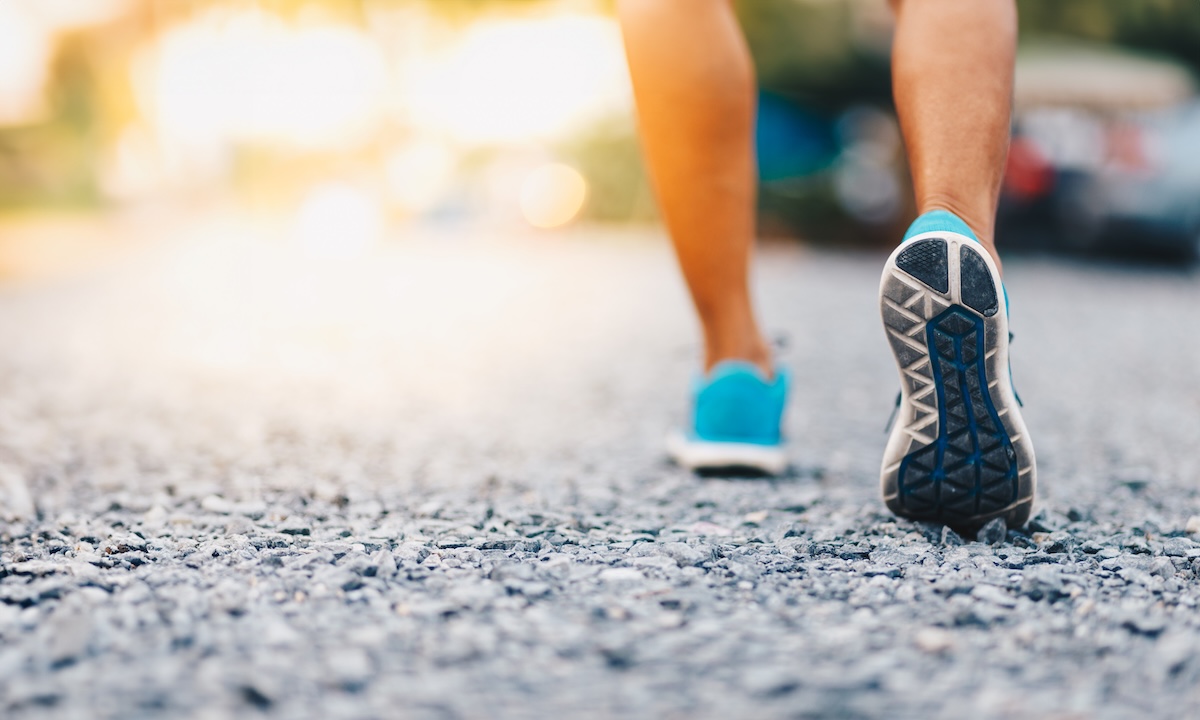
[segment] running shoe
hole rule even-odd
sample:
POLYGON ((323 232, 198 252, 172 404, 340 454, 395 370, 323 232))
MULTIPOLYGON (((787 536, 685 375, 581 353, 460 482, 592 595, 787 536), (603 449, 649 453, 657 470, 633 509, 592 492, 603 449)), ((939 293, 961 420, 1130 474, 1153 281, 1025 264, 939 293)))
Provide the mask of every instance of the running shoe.
POLYGON ((667 442, 668 453, 677 464, 702 474, 749 472, 755 474, 778 475, 786 469, 787 461, 783 446, 781 423, 790 379, 785 371, 777 369, 773 378, 768 379, 756 365, 742 361, 726 361, 718 364, 706 375, 694 380, 691 421, 689 429, 673 432, 667 442))
POLYGON ((957 529, 974 530, 995 518, 1003 518, 1010 529, 1022 526, 1030 516, 1036 485, 1035 455, 1011 380, 1007 296, 995 263, 963 220, 946 211, 934 211, 919 218, 885 265, 880 286, 880 306, 886 334, 899 369, 902 390, 882 465, 881 480, 884 501, 895 514, 918 520, 943 523, 957 529))

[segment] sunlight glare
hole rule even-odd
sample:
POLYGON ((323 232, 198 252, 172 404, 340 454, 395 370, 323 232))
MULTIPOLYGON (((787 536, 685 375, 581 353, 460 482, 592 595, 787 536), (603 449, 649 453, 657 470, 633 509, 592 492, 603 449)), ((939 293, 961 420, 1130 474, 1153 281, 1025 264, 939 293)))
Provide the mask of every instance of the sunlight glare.
POLYGON ((25 123, 36 119, 45 109, 43 87, 48 73, 52 46, 50 33, 18 3, 0 2, 0 125, 25 123))
POLYGON ((492 19, 476 22, 449 52, 412 64, 407 70, 405 101, 413 123, 427 131, 447 133, 461 142, 481 144, 555 139, 607 115, 627 112, 632 103, 619 30, 612 19, 584 14, 536 19, 492 19))
POLYGON ((296 238, 306 254, 317 259, 350 259, 363 256, 382 239, 385 226, 384 215, 377 201, 366 192, 347 183, 332 182, 317 186, 308 193, 297 215, 295 227, 296 238))
POLYGON ((214 142, 250 141, 308 148, 344 148, 366 139, 382 118, 386 97, 386 68, 380 48, 366 34, 352 27, 332 25, 295 27, 268 13, 212 11, 166 32, 134 73, 139 102, 167 138, 181 141, 214 142))

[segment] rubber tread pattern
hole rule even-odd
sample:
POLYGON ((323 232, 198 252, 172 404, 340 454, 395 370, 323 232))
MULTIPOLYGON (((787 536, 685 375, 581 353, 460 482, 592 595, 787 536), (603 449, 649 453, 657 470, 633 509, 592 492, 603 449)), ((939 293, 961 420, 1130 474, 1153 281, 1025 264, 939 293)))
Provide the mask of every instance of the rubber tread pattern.
POLYGON ((958 306, 953 306, 927 323, 927 337, 939 411, 938 434, 935 442, 907 455, 901 463, 897 479, 900 504, 911 517, 941 521, 952 526, 969 524, 976 518, 1001 511, 1017 500, 1019 489, 1017 456, 989 393, 985 361, 985 328, 983 319, 958 306))
POLYGON ((896 257, 896 266, 905 272, 941 293, 947 293, 949 288, 948 255, 947 241, 941 239, 929 239, 913 242, 896 257))
POLYGON ((964 246, 960 250, 960 276, 961 296, 964 304, 987 317, 993 317, 999 310, 998 296, 991 273, 982 257, 976 252, 964 246))

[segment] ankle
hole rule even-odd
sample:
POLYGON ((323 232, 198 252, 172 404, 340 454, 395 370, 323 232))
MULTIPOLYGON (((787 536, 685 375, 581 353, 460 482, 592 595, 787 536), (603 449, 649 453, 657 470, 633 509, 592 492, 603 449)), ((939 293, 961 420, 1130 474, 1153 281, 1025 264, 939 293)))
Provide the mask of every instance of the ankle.
POLYGON ((706 349, 705 372, 711 371, 714 366, 725 361, 738 361, 752 363, 770 380, 775 376, 772 355, 769 347, 765 340, 760 337, 755 337, 746 341, 734 343, 709 343, 706 349))
POLYGON ((969 227, 976 240, 986 245, 991 244, 993 240, 995 221, 995 208, 992 203, 982 202, 967 202, 945 194, 933 194, 918 203, 918 214, 921 216, 938 211, 949 213, 969 227))
POLYGON ((924 203, 919 216, 904 238, 927 231, 923 226, 930 225, 928 229, 951 230, 967 235, 982 245, 992 258, 998 269, 1002 272, 1002 263, 995 245, 994 234, 994 221, 984 221, 987 215, 972 214, 960 208, 957 203, 941 200, 931 200, 924 203))

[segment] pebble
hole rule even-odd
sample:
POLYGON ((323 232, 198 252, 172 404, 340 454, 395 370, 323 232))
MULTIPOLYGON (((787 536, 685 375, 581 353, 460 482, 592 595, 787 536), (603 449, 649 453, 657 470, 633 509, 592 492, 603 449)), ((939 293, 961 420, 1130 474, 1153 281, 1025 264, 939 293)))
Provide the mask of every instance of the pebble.
POLYGON ((201 509, 207 512, 219 514, 231 514, 234 510, 234 504, 227 500, 217 495, 211 495, 204 497, 200 504, 201 509))
POLYGON ((1007 526, 1003 518, 995 518, 984 525, 977 531, 976 538, 977 541, 988 545, 998 545, 1004 542, 1007 536, 1007 526))
POLYGON ((913 641, 917 648, 924 652, 934 654, 946 652, 955 646, 954 634, 939 628, 922 628, 915 633, 913 641))
POLYGON ((216 242, 149 276, 153 293, 136 296, 137 278, 103 275, 62 294, 66 280, 0 296, 0 325, 17 341, 0 347, 0 503, 25 485, 27 512, 0 510, 0 718, 87 717, 448 718, 509 717, 1190 717, 1200 679, 1195 614, 1200 602, 1200 507, 1192 456, 1179 451, 1198 428, 1161 419, 1194 418, 1194 365, 1174 360, 1200 356, 1200 334, 1180 334, 1178 309, 1200 304, 1196 277, 1015 257, 1009 269, 1032 353, 1014 359, 1046 481, 1037 514, 1025 528, 990 523, 972 536, 892 517, 878 500, 879 431, 895 386, 875 324, 858 315, 877 290, 880 257, 763 248, 762 278, 772 321, 818 343, 797 341, 786 361, 811 381, 789 413, 793 473, 779 479, 697 478, 662 462, 659 438, 680 412, 695 354, 669 255, 658 242, 475 244, 392 242, 358 266, 331 263, 309 278, 293 260, 255 264, 275 250, 239 241, 230 263, 210 263, 216 242), (1078 338, 1095 338, 1155 381, 1113 385, 1078 357, 1078 338), (204 278, 208 264, 221 268, 220 293, 178 297, 204 278), (271 325, 293 294, 312 307, 283 329, 271 325), (410 251, 441 257, 436 273, 410 251), (230 310, 220 318, 193 315, 206 307, 230 310))
POLYGON ((633 568, 609 568, 601 572, 598 577, 603 582, 616 584, 633 583, 643 582, 646 579, 642 572, 633 568))

